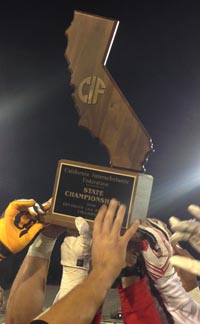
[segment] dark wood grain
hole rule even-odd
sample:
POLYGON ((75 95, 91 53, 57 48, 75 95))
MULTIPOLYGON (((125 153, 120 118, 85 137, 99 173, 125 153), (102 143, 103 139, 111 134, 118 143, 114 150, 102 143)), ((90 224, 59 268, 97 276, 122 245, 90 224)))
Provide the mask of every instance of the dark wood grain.
POLYGON ((109 154, 111 166, 125 168, 139 171, 143 170, 144 163, 152 150, 152 141, 148 133, 141 123, 130 105, 105 66, 105 59, 108 53, 118 25, 118 21, 84 13, 75 11, 73 20, 70 26, 66 31, 66 35, 68 42, 65 54, 71 74, 71 83, 74 87, 73 97, 79 116, 79 125, 88 129, 93 136, 97 137, 106 148, 109 154))

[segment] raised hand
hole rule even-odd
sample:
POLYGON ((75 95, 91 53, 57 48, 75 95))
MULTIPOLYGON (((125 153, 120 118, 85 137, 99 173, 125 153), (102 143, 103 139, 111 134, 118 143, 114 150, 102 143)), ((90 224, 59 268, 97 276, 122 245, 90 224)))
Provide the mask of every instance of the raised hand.
POLYGON ((3 214, 0 220, 0 257, 4 258, 8 256, 13 253, 16 253, 24 249, 31 241, 44 226, 40 221, 39 216, 45 213, 49 208, 51 204, 51 201, 45 202, 44 205, 40 205, 33 199, 21 199, 19 200, 15 200, 10 203, 3 214))
POLYGON ((189 241, 190 244, 199 252, 200 252, 200 207, 196 205, 189 205, 188 210, 192 215, 196 217, 196 219, 193 219, 182 221, 177 218, 173 216, 169 219, 172 231, 175 232, 172 236, 170 240, 171 242, 184 241, 189 241))
MULTIPOLYGON (((187 210, 197 219, 193 219, 182 221, 175 217, 170 217, 169 222, 170 220, 171 229, 175 232, 170 239, 173 244, 179 241, 188 241, 191 245, 193 247, 200 253, 200 207, 196 205, 190 205, 187 210)), ((196 275, 200 275, 200 261, 191 258, 186 256, 173 256, 170 260, 171 264, 196 275)))
POLYGON ((63 266, 80 268, 82 269, 89 270, 89 262, 91 258, 91 247, 92 235, 91 230, 86 220, 81 217, 77 217, 75 220, 75 224, 78 230, 79 234, 80 235, 76 237, 74 236, 66 236, 61 246, 61 263, 63 266))
POLYGON ((106 272, 111 282, 115 280, 126 263, 126 252, 128 243, 135 233, 138 227, 139 223, 138 221, 135 221, 126 231, 122 236, 121 233, 121 228, 123 221, 126 209, 124 205, 119 205, 117 200, 113 199, 110 202, 109 206, 104 205, 100 208, 95 220, 94 225, 93 235, 92 254, 92 265, 94 271, 106 272))
POLYGON ((169 262, 170 258, 173 254, 173 249, 169 243, 167 234, 164 228, 160 228, 160 224, 156 224, 156 227, 153 227, 154 223, 151 221, 144 225, 139 225, 139 230, 146 238, 146 248, 142 252, 147 270, 150 276, 154 281, 163 277, 167 277, 174 273, 175 270, 169 262))

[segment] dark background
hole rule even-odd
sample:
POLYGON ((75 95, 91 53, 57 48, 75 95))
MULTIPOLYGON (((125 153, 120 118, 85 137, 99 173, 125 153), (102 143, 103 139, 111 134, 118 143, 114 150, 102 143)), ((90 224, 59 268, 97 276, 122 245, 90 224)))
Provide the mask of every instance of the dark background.
MULTIPOLYGON (((106 1, 58 1, 1 2, 0 7, 0 187, 0 211, 2 212, 11 200, 19 198, 34 198, 40 202, 46 201, 52 194, 56 167, 59 159, 68 159, 108 166, 109 157, 103 146, 84 129, 78 128, 78 116, 71 97, 70 77, 64 57, 64 53, 67 43, 64 33, 71 23, 74 9, 119 20, 120 24, 106 65, 112 76, 126 97, 153 140, 155 151, 150 157, 146 167, 147 173, 153 175, 154 183, 148 216, 160 218, 165 221, 172 215, 182 218, 188 218, 187 207, 190 203, 199 204, 200 178, 200 143, 200 107, 200 4, 196 1, 106 1)), ((9 267, 12 262, 15 272, 24 256, 24 252, 5 262, 1 267, 9 267)), ((59 248, 56 248, 50 278, 57 278, 57 274, 52 274, 59 259, 59 248)), ((14 275, 12 271, 3 280, 10 283, 14 275)))

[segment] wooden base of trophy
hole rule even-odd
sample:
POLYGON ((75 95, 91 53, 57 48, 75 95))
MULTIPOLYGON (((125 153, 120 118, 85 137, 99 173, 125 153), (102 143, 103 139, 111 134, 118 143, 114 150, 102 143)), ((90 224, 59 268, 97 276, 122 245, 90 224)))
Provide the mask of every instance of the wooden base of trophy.
POLYGON ((136 219, 146 219, 153 180, 153 176, 140 173, 108 167, 104 167, 95 165, 66 160, 60 160, 58 164, 52 200, 52 206, 50 212, 44 218, 46 222, 62 226, 73 229, 75 228, 75 218, 79 216, 83 217, 92 226, 97 213, 102 204, 108 205, 112 198, 116 198, 120 204, 125 204, 127 208, 122 227, 122 229, 126 229, 136 219))

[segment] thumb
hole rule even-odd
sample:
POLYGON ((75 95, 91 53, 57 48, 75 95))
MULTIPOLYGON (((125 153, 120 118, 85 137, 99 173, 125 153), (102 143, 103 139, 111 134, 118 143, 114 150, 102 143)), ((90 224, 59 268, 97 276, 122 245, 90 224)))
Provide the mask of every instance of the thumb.
POLYGON ((132 237, 133 237, 136 232, 138 228, 140 223, 139 220, 135 220, 131 225, 125 232, 123 236, 124 238, 127 242, 127 244, 132 237))
POLYGON ((81 237, 91 237, 91 230, 89 225, 85 219, 81 217, 76 217, 75 222, 76 227, 81 237))
POLYGON ((29 207, 28 210, 31 216, 35 217, 39 215, 44 215, 46 211, 48 211, 50 207, 52 202, 52 198, 50 198, 50 199, 42 204, 35 202, 34 206, 29 207))
POLYGON ((49 200, 43 203, 42 204, 44 211, 48 211, 51 206, 52 202, 52 198, 49 199, 49 200))

